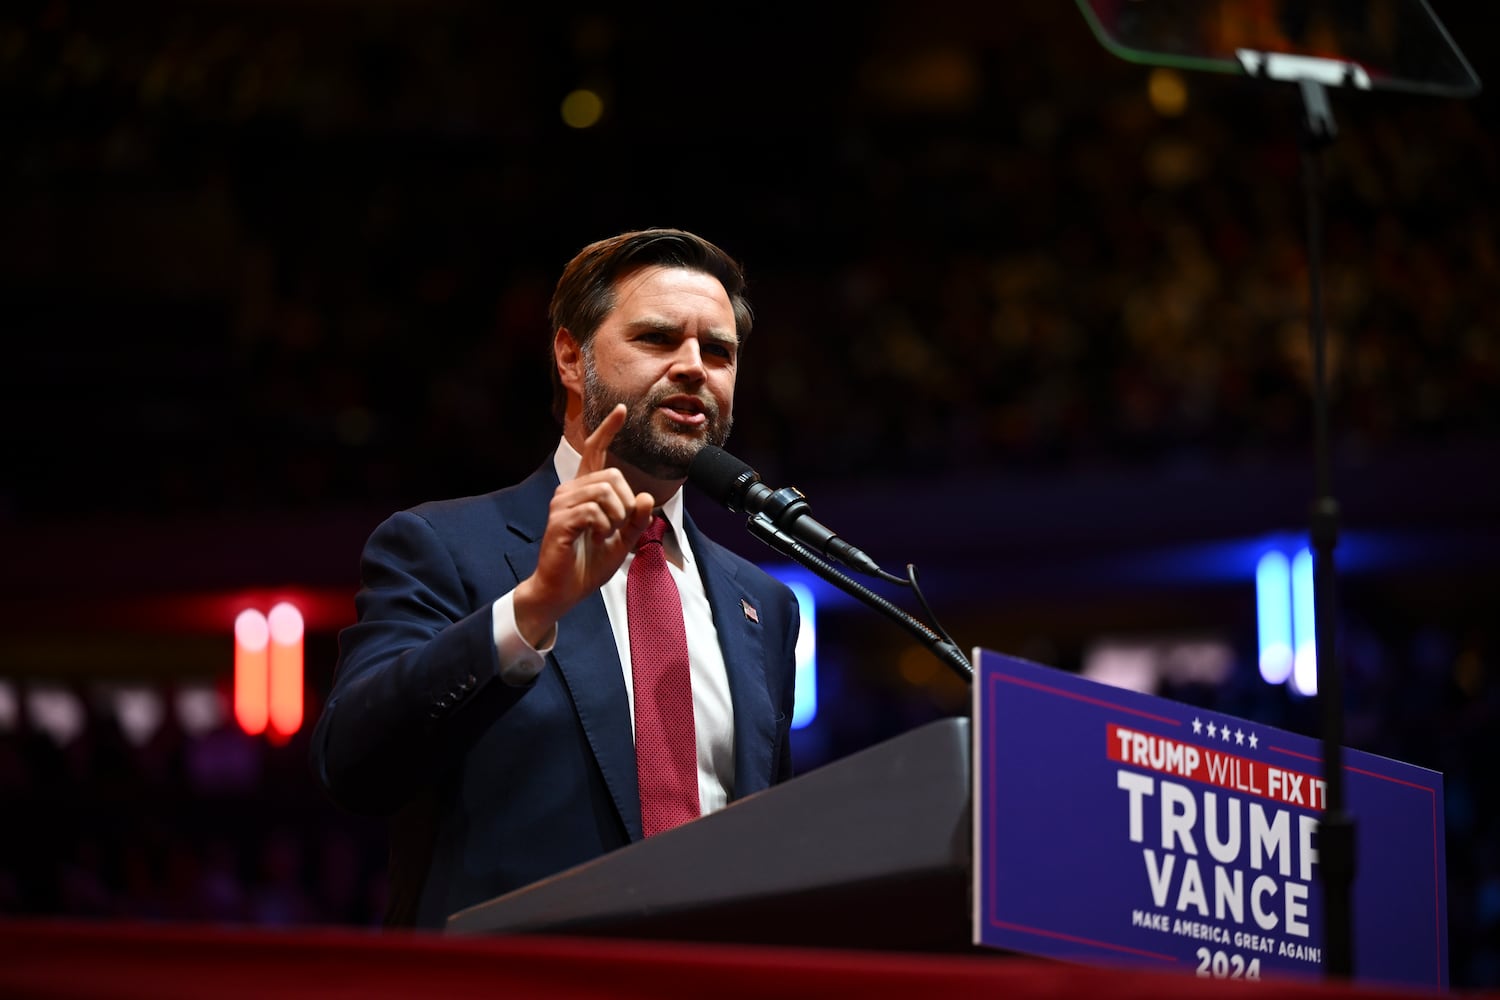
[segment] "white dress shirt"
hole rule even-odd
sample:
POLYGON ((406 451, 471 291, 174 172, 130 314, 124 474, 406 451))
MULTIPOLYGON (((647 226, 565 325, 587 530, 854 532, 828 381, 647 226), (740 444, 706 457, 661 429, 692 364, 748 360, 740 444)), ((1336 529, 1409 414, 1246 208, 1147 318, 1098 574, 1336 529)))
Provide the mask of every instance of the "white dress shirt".
MULTIPOLYGON (((671 529, 664 538, 669 568, 681 596, 690 663, 698 757, 700 809, 704 815, 724 807, 734 783, 734 720, 726 668, 706 592, 683 528, 683 501, 680 489, 659 506, 671 529)), ((504 682, 515 685, 529 684, 539 674, 552 647, 536 650, 525 641, 516 627, 512 592, 494 601, 492 627, 504 682)), ((634 556, 633 552, 601 589, 622 666, 632 728, 635 724, 626 592, 627 573, 634 556)), ((563 438, 553 458, 560 483, 576 478, 582 456, 563 438)))

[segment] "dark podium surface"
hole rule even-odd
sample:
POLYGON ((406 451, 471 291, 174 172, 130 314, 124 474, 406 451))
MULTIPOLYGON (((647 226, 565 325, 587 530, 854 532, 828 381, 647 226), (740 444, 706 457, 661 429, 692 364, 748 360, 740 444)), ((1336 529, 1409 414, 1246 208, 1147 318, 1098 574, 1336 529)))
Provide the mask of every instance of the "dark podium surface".
POLYGON ((971 951, 970 720, 954 718, 933 722, 734 803, 723 810, 452 915, 446 926, 450 934, 533 933, 947 952, 971 951))

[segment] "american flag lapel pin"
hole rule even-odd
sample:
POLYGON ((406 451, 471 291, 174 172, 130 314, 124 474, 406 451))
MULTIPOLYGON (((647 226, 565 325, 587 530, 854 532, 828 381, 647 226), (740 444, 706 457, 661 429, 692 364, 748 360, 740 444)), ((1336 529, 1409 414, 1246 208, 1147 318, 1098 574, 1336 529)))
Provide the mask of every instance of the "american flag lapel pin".
POLYGON ((740 602, 745 618, 751 622, 758 624, 759 620, 758 613, 755 607, 750 604, 747 600, 742 598, 740 602))

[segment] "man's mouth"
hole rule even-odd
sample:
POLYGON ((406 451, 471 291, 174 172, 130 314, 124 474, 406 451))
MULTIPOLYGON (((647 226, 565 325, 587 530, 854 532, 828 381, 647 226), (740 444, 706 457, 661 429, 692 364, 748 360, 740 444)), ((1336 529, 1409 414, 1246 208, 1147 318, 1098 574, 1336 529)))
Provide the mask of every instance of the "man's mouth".
POLYGON ((682 395, 675 395, 662 400, 658 405, 658 409, 665 414, 669 419, 682 425, 696 427, 705 425, 708 421, 708 415, 704 402, 696 397, 682 395))

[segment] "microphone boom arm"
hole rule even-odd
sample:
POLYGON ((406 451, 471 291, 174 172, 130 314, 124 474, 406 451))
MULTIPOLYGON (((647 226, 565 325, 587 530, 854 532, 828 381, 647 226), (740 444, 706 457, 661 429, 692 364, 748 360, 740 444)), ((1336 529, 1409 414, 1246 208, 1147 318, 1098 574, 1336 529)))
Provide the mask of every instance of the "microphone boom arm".
POLYGON ((924 623, 888 600, 843 573, 780 529, 762 513, 747 518, 747 530, 766 544, 810 569, 826 580, 890 618, 921 640, 934 655, 957 674, 965 683, 972 684, 973 670, 969 661, 957 647, 924 623))

